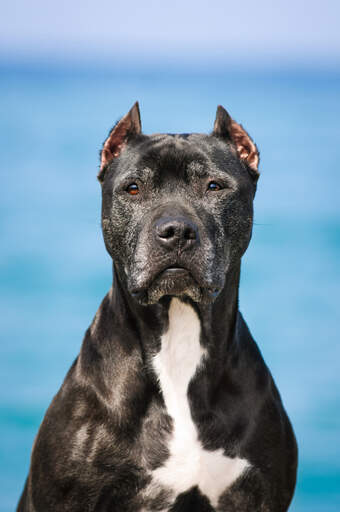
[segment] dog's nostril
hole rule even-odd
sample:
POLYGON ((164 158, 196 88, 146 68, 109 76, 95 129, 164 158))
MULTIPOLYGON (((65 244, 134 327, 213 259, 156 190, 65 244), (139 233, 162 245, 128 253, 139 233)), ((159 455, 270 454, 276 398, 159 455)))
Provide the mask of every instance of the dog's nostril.
POLYGON ((159 232, 160 233, 158 233, 161 238, 167 239, 171 238, 175 236, 175 230, 173 226, 169 226, 159 232))

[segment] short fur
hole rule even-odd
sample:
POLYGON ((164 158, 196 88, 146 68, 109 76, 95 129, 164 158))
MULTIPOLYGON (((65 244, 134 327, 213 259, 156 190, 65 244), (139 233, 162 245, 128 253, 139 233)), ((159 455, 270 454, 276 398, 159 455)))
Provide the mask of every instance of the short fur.
POLYGON ((258 150, 248 134, 219 106, 212 134, 157 135, 145 136, 141 131, 138 104, 111 131, 103 147, 99 178, 103 187, 102 226, 106 247, 113 260, 114 274, 113 284, 85 335, 81 350, 47 412, 41 426, 33 448, 30 471, 17 512, 113 512, 117 511, 286 512, 292 498, 296 481, 297 449, 294 434, 273 380, 238 308, 238 293, 241 259, 251 239, 254 198, 258 173, 258 150))

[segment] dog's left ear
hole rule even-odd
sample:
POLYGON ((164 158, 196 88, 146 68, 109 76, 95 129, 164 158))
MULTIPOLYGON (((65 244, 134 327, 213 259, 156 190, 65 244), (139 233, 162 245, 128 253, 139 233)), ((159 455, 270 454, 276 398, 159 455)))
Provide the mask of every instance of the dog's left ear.
POLYGON ((235 147, 240 160, 246 164, 252 177, 257 180, 259 176, 258 166, 259 164, 259 152, 255 144, 242 126, 232 119, 226 110, 220 105, 217 108, 216 118, 214 125, 213 135, 229 140, 233 143, 235 147))
POLYGON ((99 181, 103 183, 105 171, 108 165, 114 158, 118 157, 126 145, 129 139, 141 133, 141 121, 138 101, 136 102, 127 114, 113 127, 103 145, 100 155, 100 170, 98 176, 99 181))

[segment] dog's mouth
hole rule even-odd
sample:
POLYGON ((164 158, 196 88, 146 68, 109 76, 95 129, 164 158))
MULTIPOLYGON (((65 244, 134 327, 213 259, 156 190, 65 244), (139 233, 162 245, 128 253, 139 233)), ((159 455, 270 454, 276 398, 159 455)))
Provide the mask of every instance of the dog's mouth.
POLYGON ((193 272, 186 268, 175 264, 162 269, 153 279, 147 287, 133 290, 132 295, 141 303, 145 305, 158 303, 163 296, 185 297, 189 297, 195 302, 201 302, 204 298, 209 301, 213 300, 217 295, 219 291, 216 287, 210 287, 205 284, 200 284, 194 276, 193 272))
POLYGON ((165 278, 169 277, 174 279, 175 278, 179 278, 184 276, 188 274, 189 273, 190 275, 190 271, 183 267, 174 265, 168 267, 160 272, 156 277, 156 279, 159 277, 163 276, 165 278))

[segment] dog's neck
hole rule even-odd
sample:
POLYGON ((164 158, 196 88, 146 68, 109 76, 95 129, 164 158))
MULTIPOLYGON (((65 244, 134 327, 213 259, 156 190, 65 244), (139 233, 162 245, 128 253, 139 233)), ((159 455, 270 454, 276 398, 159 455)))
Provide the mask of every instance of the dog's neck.
MULTIPOLYGON (((240 263, 226 274, 225 285, 217 297, 212 303, 194 303, 190 300, 180 299, 191 305, 199 317, 201 328, 201 334, 200 339, 203 346, 208 352, 212 352, 217 355, 225 353, 227 348, 233 343, 235 327, 238 313, 238 294, 240 275, 240 263)), ((129 324, 131 329, 136 333, 143 344, 143 351, 147 356, 148 352, 154 354, 159 347, 161 336, 166 332, 169 326, 169 309, 171 302, 171 297, 166 297, 157 304, 144 306, 139 304, 127 291, 126 287, 122 286, 118 273, 114 271, 114 279, 110 297, 112 309, 115 313, 119 312, 120 318, 129 324)))
POLYGON ((126 407, 131 402, 136 403, 136 393, 139 397, 138 402, 143 409, 147 399, 145 393, 148 386, 157 386, 157 381, 164 380, 164 375, 172 375, 172 368, 177 366, 184 383, 181 387, 177 385, 179 381, 176 376, 171 377, 173 385, 167 388, 176 390, 176 398, 183 392, 185 382, 191 378, 195 369, 200 366, 201 356, 204 355, 204 371, 209 373, 209 379, 202 378, 194 390, 201 404, 207 382, 212 389, 223 373, 233 366, 239 352, 237 328, 240 317, 238 310, 238 293, 240 265, 227 275, 224 287, 214 302, 209 304, 195 303, 177 298, 166 297, 156 304, 147 306, 141 305, 128 292, 119 279, 119 275, 115 274, 112 288, 105 298, 85 336, 77 368, 78 376, 86 375, 86 382, 95 382, 96 392, 100 394, 105 404, 110 406, 114 404, 117 411, 125 410, 126 420, 130 419, 126 407))

